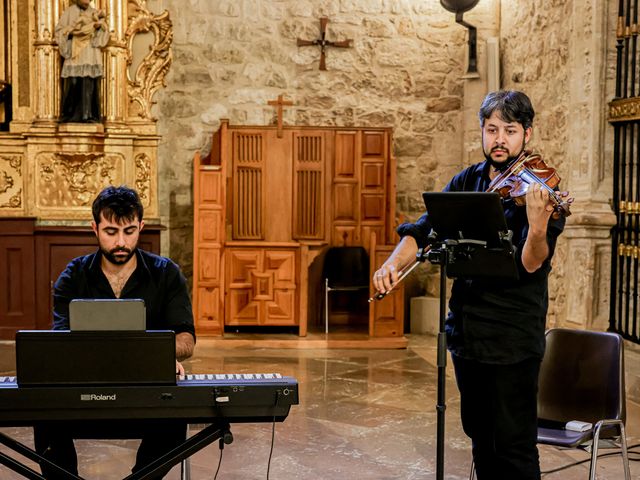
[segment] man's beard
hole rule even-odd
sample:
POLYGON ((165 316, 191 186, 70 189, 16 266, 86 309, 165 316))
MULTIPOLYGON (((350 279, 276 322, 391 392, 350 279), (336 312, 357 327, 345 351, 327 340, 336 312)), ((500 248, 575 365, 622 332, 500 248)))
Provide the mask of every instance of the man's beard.
POLYGON ((132 257, 135 253, 136 245, 133 249, 123 248, 119 247, 108 251, 102 247, 100 247, 101 252, 105 259, 106 259, 111 263, 115 265, 123 265, 127 263, 132 257), (127 253, 127 257, 116 257, 115 253, 127 253))
POLYGON ((502 148, 495 147, 488 153, 483 149, 484 156, 488 163, 497 171, 502 172, 508 169, 511 164, 521 155, 525 148, 525 144, 524 139, 521 148, 517 154, 508 156, 506 161, 502 162, 497 162, 491 158, 491 152, 498 150, 506 150, 502 148))

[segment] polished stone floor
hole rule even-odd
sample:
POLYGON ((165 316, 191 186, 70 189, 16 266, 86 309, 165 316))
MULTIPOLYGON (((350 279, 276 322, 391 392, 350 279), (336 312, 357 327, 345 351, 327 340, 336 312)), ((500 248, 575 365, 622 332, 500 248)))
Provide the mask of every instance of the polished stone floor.
MULTIPOLYGON (((222 480, 287 479, 321 480, 345 478, 379 480, 435 480, 436 379, 435 342, 432 336, 409 336, 409 348, 396 350, 358 350, 231 348, 215 347, 205 339, 199 341, 195 356, 186 363, 187 370, 194 373, 214 373, 277 372, 297 378, 300 385, 300 405, 294 406, 284 423, 276 423, 272 457, 269 463, 273 424, 232 424, 233 442, 225 447, 218 478, 222 480)), ((133 462, 138 441, 84 441, 77 441, 80 464, 80 475, 88 479, 111 480, 126 477, 133 462)), ((445 479, 451 480, 468 478, 470 463, 469 442, 462 432, 458 416, 459 398, 449 365, 446 386, 445 479)), ((215 443, 191 457, 191 476, 193 480, 213 479, 221 452, 215 443)), ((589 457, 582 451, 561 451, 548 447, 540 447, 542 470, 550 470, 589 457)), ((601 480, 618 480, 623 478, 620 459, 616 456, 600 459, 597 477, 601 480)), ((628 405, 627 437, 630 445, 640 443, 640 406, 630 401, 628 405)), ((552 480, 588 479, 588 463, 543 476, 552 480)), ((12 344, 0 345, 0 376, 12 373, 12 344)), ((4 432, 27 444, 33 444, 29 428, 3 428, 4 432)), ((19 476, 0 465, 0 480, 17 480, 19 476)), ((640 479, 640 461, 631 462, 632 479, 640 479)), ((168 476, 168 480, 180 479, 179 471, 176 467, 168 476)))

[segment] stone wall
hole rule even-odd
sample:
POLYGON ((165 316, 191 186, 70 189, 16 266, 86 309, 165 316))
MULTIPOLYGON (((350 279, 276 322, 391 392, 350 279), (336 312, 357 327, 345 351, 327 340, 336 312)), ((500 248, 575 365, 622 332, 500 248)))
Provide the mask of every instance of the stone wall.
MULTIPOLYGON (((532 139, 530 145, 532 149, 542 154, 544 160, 559 171, 563 179, 561 187, 568 190, 568 174, 567 147, 570 121, 568 104, 569 92, 569 40, 574 34, 566 25, 565 19, 570 16, 572 1, 554 2, 539 0, 523 1, 503 2, 501 22, 501 60, 503 76, 502 81, 504 87, 525 91, 531 98, 536 114, 532 139), (527 38, 526 43, 521 40, 527 38)), ((549 324, 555 324, 558 311, 562 309, 565 301, 565 290, 562 286, 565 278, 564 268, 566 253, 561 236, 553 264, 554 269, 550 279, 550 295, 549 324)))
MULTIPOLYGON (((192 158, 197 149, 207 149, 212 134, 218 127, 221 118, 228 118, 232 124, 261 125, 275 123, 275 110, 266 103, 281 93, 296 104, 284 113, 284 123, 297 125, 392 126, 395 135, 394 150, 398 166, 398 212, 413 220, 422 212, 421 191, 440 188, 463 164, 464 82, 461 78, 466 69, 466 29, 455 23, 453 14, 444 10, 438 1, 410 0, 329 0, 324 1, 274 0, 163 0, 163 7, 169 10, 174 24, 174 61, 165 88, 158 93, 156 110, 162 142, 160 148, 160 207, 164 222, 170 229, 164 251, 181 264, 187 273, 191 272, 192 249, 192 158), (296 38, 315 39, 319 37, 319 19, 322 15, 329 18, 327 38, 331 40, 353 39, 353 47, 347 49, 327 48, 327 71, 318 71, 319 47, 296 47, 296 38)), ((497 33, 496 0, 485 0, 464 18, 479 28, 480 71, 484 74, 484 39, 497 33)), ((484 93, 482 79, 474 80, 484 93)))
POLYGON ((615 220, 609 204, 612 190, 610 141, 612 129, 606 121, 607 103, 612 97, 611 53, 615 40, 615 2, 587 1, 518 0, 513 2, 502 2, 501 30, 501 45, 504 88, 524 89, 531 97, 537 112, 532 145, 552 167, 557 168, 563 178, 560 188, 568 190, 576 200, 564 234, 560 238, 553 264, 554 268, 550 281, 550 307, 548 324, 601 329, 605 329, 608 323, 610 251, 609 229, 615 220))

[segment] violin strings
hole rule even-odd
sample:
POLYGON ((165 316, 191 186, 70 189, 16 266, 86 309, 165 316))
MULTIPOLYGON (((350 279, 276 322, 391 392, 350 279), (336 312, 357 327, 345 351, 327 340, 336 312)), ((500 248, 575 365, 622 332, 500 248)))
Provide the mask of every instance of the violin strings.
MULTIPOLYGON (((560 198, 554 190, 541 180, 540 185, 547 190, 550 196, 555 203, 559 207, 564 208, 562 200, 560 198)), ((538 179, 537 175, 535 175, 532 171, 525 167, 520 175, 522 180, 526 182, 529 185, 531 185, 531 178, 527 178, 527 176, 522 174, 526 173, 530 175, 533 179, 538 179)), ((534 183, 539 183, 535 180, 534 180, 534 183)))

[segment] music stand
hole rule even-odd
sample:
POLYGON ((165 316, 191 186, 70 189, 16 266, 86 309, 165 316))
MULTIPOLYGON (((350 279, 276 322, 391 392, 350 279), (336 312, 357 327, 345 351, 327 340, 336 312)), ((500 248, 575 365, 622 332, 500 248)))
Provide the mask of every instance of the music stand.
POLYGON ((445 418, 446 336, 444 331, 446 315, 446 276, 463 278, 488 277, 507 279, 518 279, 518 272, 512 242, 512 232, 508 230, 499 195, 495 193, 475 192, 424 192, 423 198, 432 228, 428 238, 429 248, 418 251, 417 260, 422 262, 427 258, 431 263, 440 265, 440 301, 439 328, 437 346, 437 365, 438 373, 437 406, 436 480, 444 479, 444 432, 445 418))

